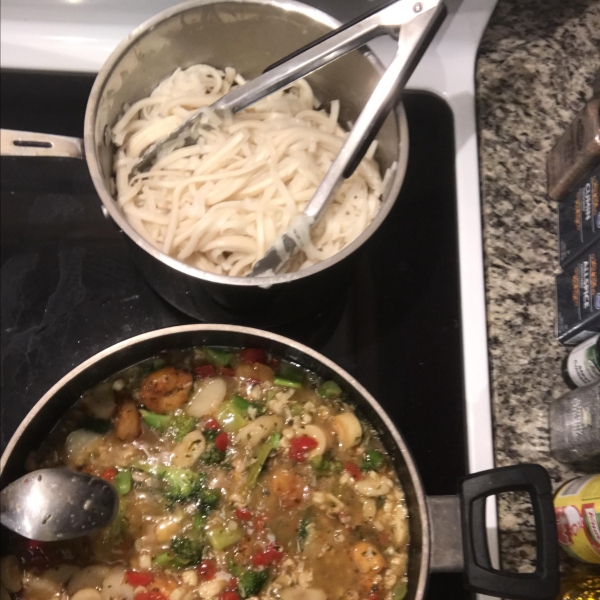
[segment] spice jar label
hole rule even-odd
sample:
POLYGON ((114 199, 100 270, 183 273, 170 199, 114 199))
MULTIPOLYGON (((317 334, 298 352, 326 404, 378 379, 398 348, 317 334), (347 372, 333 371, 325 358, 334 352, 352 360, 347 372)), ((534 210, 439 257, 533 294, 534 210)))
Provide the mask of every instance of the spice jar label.
POLYGON ((557 493, 554 500, 558 532, 558 541, 565 551, 572 556, 585 562, 596 564, 600 564, 600 475, 591 476, 578 478, 564 485, 557 493))

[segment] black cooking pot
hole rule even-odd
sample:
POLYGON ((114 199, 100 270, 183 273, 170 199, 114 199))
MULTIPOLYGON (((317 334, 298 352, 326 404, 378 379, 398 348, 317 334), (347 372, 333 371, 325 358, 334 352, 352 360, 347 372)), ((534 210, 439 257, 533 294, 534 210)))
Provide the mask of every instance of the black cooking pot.
POLYGON ((548 473, 539 465, 526 464, 490 470, 466 477, 459 482, 457 496, 425 496, 419 475, 410 453, 396 427, 376 400, 351 376, 322 355, 290 339, 260 330, 224 325, 190 325, 165 329, 141 335, 108 348, 76 368, 54 385, 33 408, 13 436, 0 460, 0 482, 2 487, 24 474, 24 463, 29 451, 36 449, 61 417, 86 390, 122 369, 165 350, 198 346, 260 347, 317 373, 325 379, 337 382, 357 409, 377 430, 392 460, 406 496, 410 534, 407 600, 423 600, 429 572, 464 571, 465 586, 472 591, 519 600, 544 600, 557 597, 558 589, 558 549, 551 488, 548 473), (530 494, 537 532, 537 566, 535 572, 522 574, 502 572, 492 568, 487 545, 485 511, 486 497, 509 491, 525 491, 530 494))

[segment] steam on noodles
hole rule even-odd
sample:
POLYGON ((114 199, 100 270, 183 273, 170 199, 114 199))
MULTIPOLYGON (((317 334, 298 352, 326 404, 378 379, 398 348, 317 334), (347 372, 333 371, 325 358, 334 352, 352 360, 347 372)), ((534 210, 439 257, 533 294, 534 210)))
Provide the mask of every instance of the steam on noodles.
MULTIPOLYGON (((181 261, 203 270, 233 276, 243 276, 304 209, 340 148, 345 134, 338 124, 339 101, 331 101, 330 112, 318 109, 310 85, 301 80, 233 116, 221 117, 208 110, 198 131, 199 137, 195 144, 177 149, 161 157, 149 171, 130 178, 131 167, 149 145, 171 132, 194 110, 210 105, 234 86, 245 82, 231 67, 221 71, 207 65, 195 65, 183 70, 179 69, 156 88, 149 97, 139 101, 129 108, 113 129, 113 139, 118 149, 115 161, 117 201, 125 216, 138 233, 164 252, 181 261)), ((332 256, 353 241, 370 223, 379 209, 383 183, 377 165, 373 159, 374 145, 352 176, 344 182, 323 219, 312 231, 301 252, 286 265, 289 271, 309 266, 332 256)))

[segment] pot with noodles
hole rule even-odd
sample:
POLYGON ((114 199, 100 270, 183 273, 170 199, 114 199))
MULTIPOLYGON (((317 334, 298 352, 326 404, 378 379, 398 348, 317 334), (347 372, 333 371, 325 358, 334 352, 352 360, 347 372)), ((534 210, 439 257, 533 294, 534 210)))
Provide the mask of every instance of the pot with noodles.
MULTIPOLYGON (((198 269, 229 276, 246 276, 253 265, 303 211, 342 146, 344 131, 338 122, 340 103, 337 99, 331 101, 329 111, 320 106, 308 81, 300 80, 285 90, 277 92, 236 115, 223 117, 208 113, 198 130, 199 138, 195 143, 166 154, 148 171, 131 176, 131 168, 143 151, 177 127, 197 108, 211 104, 236 86, 244 83, 244 78, 231 67, 219 70, 207 65, 194 65, 175 73, 158 85, 149 97, 138 101, 128 109, 113 129, 113 141, 118 149, 115 164, 118 204, 131 225, 144 237, 165 253, 198 269)), ((374 156, 376 141, 353 175, 343 183, 321 222, 312 230, 299 255, 289 261, 284 270, 295 271, 332 257, 359 236, 372 221, 380 207, 384 185, 374 156)))
MULTIPOLYGON (((365 158, 338 191, 323 218, 303 240, 302 250, 286 264, 283 272, 267 277, 246 277, 253 265, 304 209, 381 77, 382 65, 364 48, 351 52, 233 116, 208 111, 185 146, 164 153, 147 172, 131 174, 133 163, 150 145, 175 129, 193 110, 210 105, 233 88, 259 75, 266 67, 338 27, 339 23, 323 12, 293 0, 196 0, 170 8, 139 27, 113 51, 95 81, 86 110, 83 147, 91 176, 106 213, 124 233, 138 267, 157 292, 178 309, 200 320, 275 326, 311 316, 339 301, 354 273, 358 252, 392 210, 404 177, 408 153, 408 128, 401 104, 387 116, 365 158)), ((81 141, 36 134, 33 150, 18 132, 12 132, 18 144, 13 147, 13 153, 83 157, 81 141)))

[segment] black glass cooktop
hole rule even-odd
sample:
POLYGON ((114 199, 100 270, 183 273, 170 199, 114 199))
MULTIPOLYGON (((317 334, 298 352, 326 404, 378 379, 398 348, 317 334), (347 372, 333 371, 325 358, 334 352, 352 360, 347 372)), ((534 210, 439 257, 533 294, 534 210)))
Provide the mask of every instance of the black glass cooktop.
MULTIPOLYGON (((454 494, 458 478, 467 472, 462 359, 452 113, 441 99, 425 93, 408 93, 405 102, 410 134, 410 153, 407 174, 399 200, 378 232, 368 243, 346 297, 334 310, 280 332, 316 348, 354 375, 374 395, 393 418, 412 451, 428 494, 454 494)), ((103 215, 83 162, 65 159, 2 158, 1 191, 2 270, 1 275, 2 327, 2 384, 1 441, 2 449, 31 406, 62 376, 85 359, 116 342, 153 329, 193 322, 160 299, 135 268, 120 232, 103 215)), ((1 127, 81 136, 86 99, 94 79, 88 76, 3 72, 1 90, 1 127)), ((432 575, 427 600, 471 597, 461 588, 461 575, 432 575)))

